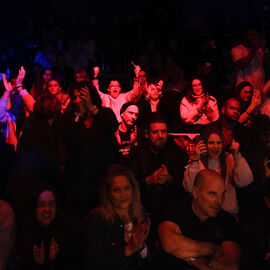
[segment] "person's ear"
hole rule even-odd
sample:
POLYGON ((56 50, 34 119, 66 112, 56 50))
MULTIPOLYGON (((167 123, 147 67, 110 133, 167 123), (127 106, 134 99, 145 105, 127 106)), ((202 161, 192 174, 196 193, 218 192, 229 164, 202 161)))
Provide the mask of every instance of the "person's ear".
POLYGON ((199 192, 199 188, 195 186, 193 186, 192 191, 192 195, 194 199, 197 199, 198 197, 199 192))

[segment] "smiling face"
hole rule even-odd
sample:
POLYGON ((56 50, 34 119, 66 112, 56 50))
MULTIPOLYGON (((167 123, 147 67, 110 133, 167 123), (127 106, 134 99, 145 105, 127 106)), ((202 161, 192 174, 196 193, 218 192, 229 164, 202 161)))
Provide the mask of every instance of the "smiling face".
POLYGON ((201 81, 198 79, 194 79, 192 82, 192 91, 194 95, 199 96, 203 93, 203 87, 201 81))
POLYGON ((47 227, 51 224, 55 217, 57 208, 56 202, 54 194, 50 191, 46 191, 46 190, 42 192, 39 197, 36 208, 36 217, 38 221, 41 225, 43 227, 47 227))
POLYGON ((119 95, 121 91, 121 89, 120 85, 118 81, 111 81, 107 90, 108 90, 109 93, 113 98, 117 98, 119 95))
POLYGON ((117 211, 124 211, 122 210, 128 211, 128 210, 131 205, 133 201, 133 189, 128 179, 125 175, 120 175, 114 177, 111 184, 110 194, 112 203, 116 210, 117 211))
POLYGON ((56 95, 61 92, 61 88, 62 89, 59 83, 57 83, 59 82, 55 80, 51 80, 50 82, 49 80, 48 87, 48 91, 51 93, 49 94, 56 95))
POLYGON ((244 86, 246 87, 242 88, 239 94, 240 98, 245 102, 250 102, 252 97, 253 92, 251 87, 249 86, 244 86))
POLYGON ((192 205, 194 211, 201 221, 205 221, 210 217, 215 217, 220 210, 224 201, 225 191, 225 183, 223 179, 219 175, 209 174, 202 183, 198 186, 194 186, 192 192, 193 196, 193 200, 192 205))
POLYGON ((221 153, 222 153, 222 149, 223 145, 222 140, 217 134, 214 133, 210 135, 207 142, 208 153, 211 159, 218 159, 221 153))

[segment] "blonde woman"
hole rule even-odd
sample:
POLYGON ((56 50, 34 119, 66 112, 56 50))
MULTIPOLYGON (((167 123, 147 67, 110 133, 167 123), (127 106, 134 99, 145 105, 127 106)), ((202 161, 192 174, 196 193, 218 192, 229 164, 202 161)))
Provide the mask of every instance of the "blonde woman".
POLYGON ((120 165, 113 165, 109 168, 107 176, 101 186, 100 192, 101 198, 101 205, 92 211, 88 219, 85 231, 84 242, 84 269, 115 269, 119 270, 124 269, 141 269, 142 265, 147 262, 147 258, 149 254, 148 248, 145 242, 148 236, 150 227, 150 219, 144 217, 140 197, 138 184, 132 173, 126 168, 120 165))

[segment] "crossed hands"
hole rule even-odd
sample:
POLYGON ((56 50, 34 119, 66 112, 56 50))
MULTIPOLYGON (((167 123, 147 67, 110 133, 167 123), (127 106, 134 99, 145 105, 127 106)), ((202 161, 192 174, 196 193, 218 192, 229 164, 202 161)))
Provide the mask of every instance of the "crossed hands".
POLYGON ((149 184, 164 184, 168 182, 172 179, 172 177, 169 173, 167 169, 166 165, 162 164, 161 167, 152 174, 146 178, 146 182, 149 184))
POLYGON ((140 220, 133 230, 131 237, 128 242, 128 244, 126 247, 126 256, 130 256, 144 247, 144 244, 149 234, 151 221, 150 220, 150 219, 146 217, 144 220, 140 220))
MULTIPOLYGON (((35 244, 33 250, 33 256, 36 263, 40 264, 44 264, 45 260, 45 250, 44 243, 42 240, 40 248, 35 244)), ((56 238, 52 238, 49 250, 49 259, 53 261, 55 260, 57 256, 59 251, 59 247, 55 239, 56 238)))

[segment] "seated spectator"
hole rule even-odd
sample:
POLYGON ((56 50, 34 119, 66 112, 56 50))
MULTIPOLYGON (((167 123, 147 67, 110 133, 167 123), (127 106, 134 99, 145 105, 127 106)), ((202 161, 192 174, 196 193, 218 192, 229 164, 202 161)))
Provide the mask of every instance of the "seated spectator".
POLYGON ((48 83, 48 92, 51 94, 56 96, 59 101, 61 105, 61 113, 65 113, 64 112, 67 108, 69 104, 70 100, 70 98, 68 94, 61 92, 62 88, 60 83, 59 80, 55 79, 51 79, 48 83))
POLYGON ((255 211, 252 210, 249 212, 250 216, 245 222, 242 222, 241 233, 241 247, 243 252, 242 255, 242 265, 241 269, 250 270, 268 270, 270 266, 269 236, 270 234, 270 188, 269 183, 264 188, 263 195, 263 204, 255 211))
POLYGON ((150 220, 144 215, 140 199, 140 194, 138 184, 132 173, 126 168, 120 165, 112 165, 109 169, 105 180, 100 187, 100 193, 101 203, 99 207, 93 210, 89 217, 85 228, 84 247, 84 269, 135 269, 151 269, 150 265, 146 265, 148 261, 150 251, 146 241, 149 233, 150 225, 150 220))
POLYGON ((14 213, 12 207, 5 201, 0 199, 0 270, 5 270, 8 265, 8 263, 14 243, 16 234, 16 221, 14 213))
POLYGON ((206 168, 207 168, 217 171, 225 180, 226 192, 222 208, 231 214, 236 214, 239 212, 239 208, 235 186, 239 188, 249 185, 253 180, 252 172, 248 164, 239 151, 239 144, 234 139, 230 146, 230 153, 225 153, 221 130, 214 128, 208 128, 202 135, 202 139, 196 145, 193 157, 190 163, 186 168, 184 176, 183 184, 186 191, 192 192, 195 178, 198 172, 206 168))
POLYGON ((130 154, 131 148, 136 146, 137 144, 137 128, 136 121, 138 117, 139 111, 139 110, 136 104, 132 102, 126 102, 121 108, 120 112, 122 120, 115 134, 116 141, 115 145, 118 157, 118 160, 122 160, 120 159, 125 158, 130 154))
POLYGON ((183 189, 181 185, 185 166, 188 160, 187 155, 183 149, 177 146, 171 137, 168 136, 166 120, 160 113, 155 112, 150 115, 146 126, 144 142, 132 151, 129 158, 129 164, 140 184, 142 195, 142 201, 147 210, 153 214, 157 214, 165 203, 180 196, 183 189))
POLYGON ((230 214, 221 209, 224 200, 224 196, 226 188, 224 179, 214 171, 206 169, 197 174, 192 192, 192 199, 187 198, 173 202, 164 209, 164 212, 158 229, 162 247, 165 252, 161 262, 161 269, 167 269, 174 270, 179 269, 183 270, 200 269, 239 269, 240 262, 239 229, 235 220, 230 214))
POLYGON ((241 113, 240 117, 238 121, 241 123, 245 124, 250 125, 250 121, 252 116, 253 116, 255 111, 259 106, 262 102, 261 96, 259 90, 253 90, 253 86, 248 82, 246 81, 242 81, 244 82, 239 83, 235 90, 235 97, 240 101, 241 105, 241 113))
POLYGON ((22 126, 23 121, 26 116, 25 109, 28 113, 33 111, 33 106, 35 101, 31 95, 24 89, 22 89, 22 84, 25 74, 25 70, 21 66, 15 85, 13 85, 9 82, 7 82, 5 74, 2 74, 4 86, 5 86, 5 91, 3 95, 0 100, 0 122, 3 130, 3 134, 6 142, 12 144, 17 150, 17 143, 20 133, 22 126))
POLYGON ((40 72, 42 73, 37 74, 36 82, 35 82, 30 91, 30 93, 34 98, 35 100, 40 96, 44 94, 47 88, 49 80, 51 80, 52 76, 53 76, 52 71, 50 68, 45 68, 40 72))
POLYGON ((134 70, 135 76, 134 81, 133 88, 130 92, 121 93, 121 88, 119 82, 115 80, 110 81, 107 91, 110 93, 106 94, 100 91, 97 77, 99 73, 99 68, 97 67, 94 68, 94 78, 93 83, 97 90, 100 96, 102 102, 102 106, 104 107, 111 108, 115 114, 117 119, 119 123, 122 121, 120 113, 120 110, 123 104, 130 101, 132 102, 136 101, 141 94, 139 90, 139 76, 140 68, 139 66, 135 66, 134 70))
POLYGON ((26 211, 29 211, 29 219, 20 221, 16 246, 19 268, 20 269, 44 269, 49 270, 56 269, 80 269, 80 262, 76 256, 78 251, 78 249, 75 231, 70 221, 64 216, 61 204, 54 188, 48 184, 44 183, 37 186, 32 197, 32 206, 26 211))
POLYGON ((250 129, 242 124, 238 122, 241 112, 241 105, 239 100, 235 98, 230 98, 226 100, 222 106, 220 118, 217 121, 209 123, 207 126, 213 126, 221 130, 223 138, 224 143, 225 151, 228 152, 233 139, 240 143, 240 151, 245 158, 251 144, 250 129))
POLYGON ((187 94, 182 100, 180 106, 180 114, 182 119, 184 123, 188 125, 192 125, 196 124, 203 125, 216 121, 219 117, 219 113, 216 99, 208 94, 204 87, 202 81, 198 78, 196 78, 191 81, 191 86, 188 90, 187 94))

